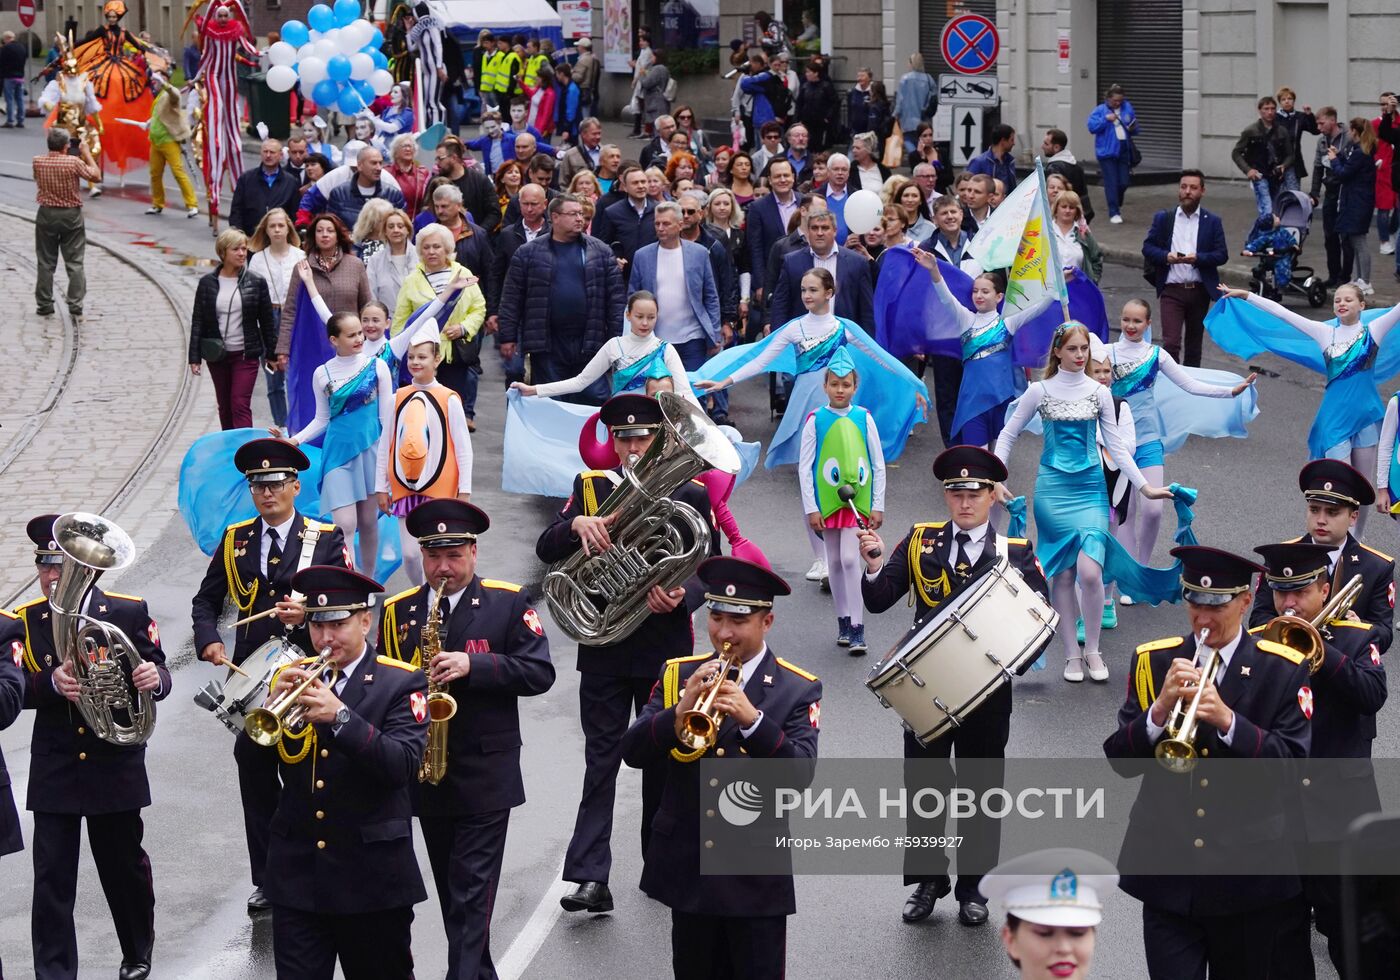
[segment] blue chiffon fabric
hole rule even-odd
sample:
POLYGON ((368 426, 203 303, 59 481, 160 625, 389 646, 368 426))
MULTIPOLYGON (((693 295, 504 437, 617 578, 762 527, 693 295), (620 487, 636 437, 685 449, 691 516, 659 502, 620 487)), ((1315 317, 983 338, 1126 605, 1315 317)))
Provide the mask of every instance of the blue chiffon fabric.
MULTIPOLYGON (((1247 425, 1259 415, 1257 391, 1251 386, 1235 398, 1208 398, 1185 392, 1159 371, 1160 348, 1153 347, 1153 352, 1126 375, 1113 381, 1112 392, 1115 397, 1126 399, 1131 407, 1138 446, 1135 458, 1139 466, 1162 465, 1164 455, 1178 451, 1189 436, 1245 438, 1248 434, 1247 425), (1144 452, 1152 443, 1156 444, 1154 462, 1144 462, 1144 452)), ((1244 380, 1242 376, 1226 371, 1183 367, 1190 376, 1200 381, 1220 387, 1232 388, 1244 380)))
POLYGON ((376 449, 381 430, 378 408, 377 358, 371 358, 356 376, 332 393, 329 400, 331 416, 323 435, 319 464, 311 470, 313 481, 320 487, 321 505, 328 512, 373 497, 375 482, 376 449))

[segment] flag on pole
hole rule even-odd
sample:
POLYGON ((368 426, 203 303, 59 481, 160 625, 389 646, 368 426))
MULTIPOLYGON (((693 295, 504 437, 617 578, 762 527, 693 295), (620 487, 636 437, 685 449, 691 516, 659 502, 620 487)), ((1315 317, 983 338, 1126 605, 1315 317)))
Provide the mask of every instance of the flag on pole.
POLYGON ((980 227, 977 234, 967 246, 967 252, 986 270, 1003 269, 1009 271, 1003 314, 1008 315, 1036 305, 1047 294, 1054 295, 1068 319, 1069 300, 1067 287, 1055 244, 1055 239, 1046 192, 1042 161, 1037 157, 1035 178, 1022 181, 980 227))

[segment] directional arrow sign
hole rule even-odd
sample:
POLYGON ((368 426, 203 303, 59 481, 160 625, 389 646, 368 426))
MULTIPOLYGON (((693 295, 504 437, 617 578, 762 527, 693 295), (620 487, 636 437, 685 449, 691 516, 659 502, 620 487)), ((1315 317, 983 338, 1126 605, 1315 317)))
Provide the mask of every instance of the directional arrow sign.
POLYGON ((959 105, 953 108, 953 127, 952 138, 953 162, 956 167, 966 165, 977 152, 982 130, 983 108, 959 105))

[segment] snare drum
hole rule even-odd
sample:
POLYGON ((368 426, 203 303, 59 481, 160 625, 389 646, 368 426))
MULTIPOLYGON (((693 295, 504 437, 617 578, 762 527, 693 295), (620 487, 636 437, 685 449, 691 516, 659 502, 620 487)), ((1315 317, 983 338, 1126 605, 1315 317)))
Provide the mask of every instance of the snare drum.
POLYGON ((244 732, 244 720, 248 711, 263 704, 267 696, 271 679, 275 670, 308 656, 304 651, 284 638, 273 638, 262 644, 239 666, 247 676, 231 670, 226 681, 212 681, 195 695, 195 702, 210 711, 231 731, 238 735, 244 732))
POLYGON ((1002 684, 1009 683, 1013 674, 1037 657, 1053 637, 1059 615, 1026 582, 1004 554, 976 580, 954 596, 916 627, 872 668, 865 683, 887 708, 893 708, 922 745, 958 726, 1002 684))

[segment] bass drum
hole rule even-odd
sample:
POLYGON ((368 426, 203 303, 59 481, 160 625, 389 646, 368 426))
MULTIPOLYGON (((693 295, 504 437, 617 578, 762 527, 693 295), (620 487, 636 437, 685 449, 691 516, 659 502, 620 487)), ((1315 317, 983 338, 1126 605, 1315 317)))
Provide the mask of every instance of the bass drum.
POLYGON ((1052 638, 1059 618, 1051 606, 1025 582, 1004 553, 977 578, 947 599, 929 618, 915 625, 902 641, 873 666, 865 683, 886 708, 893 708, 920 743, 926 744, 961 724, 993 692, 1036 658, 1052 638))
POLYGON ((277 670, 307 656, 302 649, 283 638, 275 638, 262 643, 239 667, 247 675, 231 670, 226 680, 211 682, 195 696, 196 703, 209 710, 231 731, 237 734, 243 734, 245 715, 254 708, 262 706, 267 697, 272 677, 277 670))

